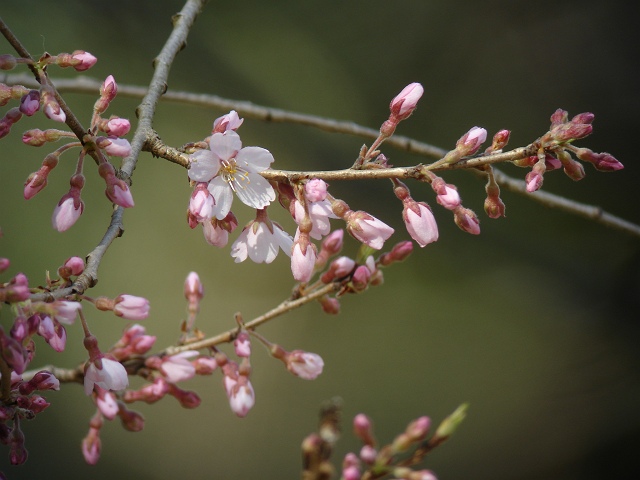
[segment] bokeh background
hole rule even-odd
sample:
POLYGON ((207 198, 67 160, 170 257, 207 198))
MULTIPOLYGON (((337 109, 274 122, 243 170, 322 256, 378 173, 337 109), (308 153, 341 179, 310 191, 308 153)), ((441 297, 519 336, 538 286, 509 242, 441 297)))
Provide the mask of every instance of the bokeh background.
MULTIPOLYGON (((345 452, 359 448, 349 429, 353 415, 364 411, 374 419, 378 440, 388 442, 411 420, 426 413, 437 423, 462 402, 471 402, 469 416, 457 434, 425 462, 442 479, 640 479, 637 453, 640 446, 639 381, 640 243, 637 238, 503 192, 508 217, 494 222, 482 214, 483 184, 463 171, 444 177, 458 186, 466 205, 481 214, 482 235, 476 237, 460 232, 445 209, 435 208, 441 240, 415 253, 410 261, 385 271, 386 284, 343 300, 340 316, 328 317, 313 304, 266 325, 260 332, 289 349, 299 348, 323 355, 326 371, 313 383, 294 378, 256 345, 252 363, 257 404, 245 420, 230 413, 218 374, 183 385, 200 393, 203 401, 197 410, 184 410, 170 397, 154 405, 136 406, 148 419, 142 433, 126 433, 116 421, 103 427, 103 456, 96 467, 85 466, 79 447, 94 408, 78 386, 70 385, 48 396, 53 405, 33 422, 24 422, 30 459, 25 466, 9 468, 6 453, 0 454, 0 469, 12 479, 135 478, 142 480, 177 478, 298 478, 301 440, 316 427, 319 404, 337 395, 343 399, 344 433, 334 456, 337 466, 345 452)), ((638 14, 635 2, 587 0, 581 1, 436 0, 251 2, 211 2, 197 22, 172 71, 168 88, 206 93, 355 122, 376 128, 386 119, 388 102, 408 83, 419 80, 427 90, 416 113, 397 132, 447 149, 473 125, 512 129, 511 147, 523 146, 546 131, 550 114, 559 106, 574 114, 588 110, 596 114, 594 135, 578 144, 614 154, 627 168, 611 175, 587 167, 587 178, 576 184, 558 172, 546 176, 544 189, 601 207, 640 224, 638 193, 638 14)), ((145 323, 160 347, 174 343, 185 309, 181 286, 188 271, 198 270, 206 289, 198 326, 210 335, 231 327, 236 310, 253 319, 288 296, 292 285, 287 258, 282 254, 272 265, 234 264, 228 250, 211 247, 184 222, 190 189, 183 169, 143 153, 134 176, 135 208, 125 214, 125 235, 113 244, 103 263, 94 296, 130 293, 150 298, 153 312, 145 323)), ((33 54, 86 49, 100 59, 89 73, 101 79, 112 73, 119 83, 146 85, 151 75, 151 63, 170 31, 170 17, 182 7, 178 0, 42 1, 2 2, 0 13, 33 54)), ((38 167, 47 150, 21 146, 20 132, 48 124, 40 118, 19 123, 0 149, 0 252, 13 261, 9 275, 23 270, 35 284, 71 255, 85 256, 102 237, 111 212, 98 174, 87 164, 84 216, 63 235, 50 229, 50 215, 57 200, 66 192, 75 161, 67 155, 50 177, 50 185, 29 203, 22 198, 23 180, 38 167)), ((329 169, 350 166, 364 140, 293 126, 246 120, 240 131, 245 145, 261 145, 274 153, 277 169, 329 169)), ((203 138, 222 111, 162 103, 154 125, 165 142, 176 146, 203 138)), ((330 186, 354 208, 367 210, 397 228, 393 241, 408 239, 400 218, 401 207, 385 181, 330 186)), ((68 329, 68 354, 55 355, 39 344, 37 362, 73 366, 84 358, 79 324, 68 329)), ((105 347, 118 338, 125 322, 87 308, 89 323, 105 347)), ((67 101, 87 124, 94 97, 67 94, 67 101)), ((426 160, 388 147, 384 151, 394 165, 410 165, 426 160)), ((118 98, 108 112, 134 119, 135 99, 118 98)), ((426 185, 410 184, 414 198, 436 203, 426 185)), ((293 223, 275 207, 269 211, 293 232, 293 223)), ((241 223, 252 218, 252 211, 235 206, 241 223)), ((506 166, 505 171, 523 178, 526 171, 506 166)), ((6 329, 11 317, 4 308, 0 320, 6 329)), ((347 242, 346 253, 355 253, 356 242, 347 242)), ((53 77, 72 73, 51 69, 53 77)))

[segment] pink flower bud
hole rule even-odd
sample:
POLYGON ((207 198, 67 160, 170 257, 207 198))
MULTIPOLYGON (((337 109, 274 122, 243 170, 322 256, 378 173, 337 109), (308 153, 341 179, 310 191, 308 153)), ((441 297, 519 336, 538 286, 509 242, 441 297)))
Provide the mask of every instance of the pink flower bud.
POLYGON ((130 190, 127 184, 115 176, 109 179, 105 193, 111 202, 124 208, 130 208, 134 206, 134 201, 130 190))
POLYGON ((204 291, 202 283, 197 273, 195 272, 190 272, 186 278, 184 286, 184 293, 185 297, 189 302, 193 302, 198 301, 202 299, 204 295, 204 291))
POLYGON ((291 269, 294 279, 299 282, 308 282, 311 278, 314 272, 314 268, 317 257, 317 250, 314 244, 310 243, 308 234, 302 234, 302 232, 294 242, 291 255, 291 269))
POLYGON ((176 398, 183 408, 190 408, 188 409, 197 408, 201 404, 201 400, 197 393, 190 391, 183 390, 179 388, 173 384, 169 384, 169 394, 176 398))
POLYGON ((213 126, 212 133, 218 132, 223 133, 228 130, 236 130, 240 127, 244 120, 240 118, 235 110, 233 110, 228 113, 218 118, 214 121, 213 126))
POLYGON ((3 54, 1 55, 0 56, 0 70, 4 70, 5 71, 14 69, 17 65, 17 61, 15 57, 13 55, 7 54, 3 54))
POLYGON ((55 311, 54 318, 61 323, 71 325, 69 324, 73 324, 82 306, 80 302, 58 300, 52 304, 55 311))
POLYGON ((116 117, 111 117, 106 123, 104 131, 107 135, 117 137, 121 137, 125 135, 130 131, 131 125, 129 120, 127 119, 116 117))
POLYGON ((543 181, 543 174, 533 170, 527 174, 525 178, 527 192, 531 193, 541 188, 543 181))
POLYGON ((21 343, 7 335, 0 329, 0 354, 8 366, 18 374, 22 374, 25 370, 28 363, 27 360, 27 353, 21 343))
POLYGON ((122 157, 126 157, 131 154, 131 146, 128 140, 111 136, 107 137, 99 137, 95 140, 98 147, 103 149, 107 154, 111 156, 122 157))
POLYGON ((596 153, 586 148, 581 148, 576 151, 576 156, 581 160, 592 163, 597 170, 604 171, 616 171, 624 168, 623 164, 607 152, 600 153, 596 153))
POLYGON ((476 235, 480 233, 479 221, 476 215, 472 210, 462 207, 458 207, 454 212, 454 220, 458 227, 464 231, 468 233, 476 235))
POLYGON ((94 387, 97 392, 96 404, 99 410, 102 415, 109 420, 113 420, 117 415, 119 410, 117 401, 114 395, 110 392, 103 389, 99 387, 94 387))
POLYGON ((251 354, 251 345, 249 335, 246 331, 242 331, 234 341, 234 346, 236 355, 243 358, 248 358, 251 354))
MULTIPOLYGON (((206 241, 211 245, 216 246, 221 248, 226 246, 228 242, 229 233, 226 229, 222 228, 220 221, 214 218, 202 221, 203 233, 206 241)), ((198 218, 194 216, 194 218, 198 218)))
POLYGON ((308 181, 305 185, 305 195, 307 199, 311 202, 317 202, 325 200, 327 195, 327 183, 320 179, 315 178, 308 181))
POLYGON ((400 242, 393 247, 391 251, 387 254, 388 258, 383 263, 381 259, 381 264, 384 265, 389 264, 393 262, 397 262, 404 261, 413 251, 413 243, 410 241, 403 241, 405 242, 400 242))
POLYGON ((199 355, 199 352, 194 350, 189 350, 164 358, 161 364, 160 369, 168 382, 173 383, 190 379, 195 376, 196 370, 190 359, 199 355))
POLYGON ((424 93, 424 89, 420 83, 411 83, 402 90, 390 103, 390 110, 393 117, 395 117, 395 123, 396 123, 409 117, 415 109, 419 100, 424 93))
POLYGON ((127 431, 134 432, 138 432, 144 429, 144 417, 140 414, 134 411, 129 410, 121 406, 119 410, 118 415, 120 418, 123 426, 127 431))
POLYGON ((375 441, 373 435, 373 430, 371 421, 366 415, 361 413, 362 414, 358 414, 354 417, 353 424, 354 434, 366 445, 375 445, 375 441))
POLYGON ((508 143, 510 135, 510 131, 505 129, 499 131, 493 136, 492 145, 485 150, 486 154, 495 153, 501 151, 508 143))
POLYGON ((443 186, 443 193, 438 193, 436 199, 439 204, 445 208, 449 210, 453 210, 461 204, 461 200, 457 190, 453 185, 447 185, 449 184, 443 186))
POLYGON ((53 95, 49 94, 50 95, 43 95, 44 107, 43 111, 46 117, 57 122, 64 123, 66 120, 66 115, 53 95))
POLYGON ((343 246, 344 230, 340 229, 333 231, 323 239, 321 246, 322 250, 325 250, 328 254, 330 256, 334 255, 340 252, 343 246))
POLYGON ((81 215, 84 208, 84 203, 80 200, 79 196, 76 197, 65 194, 55 208, 52 217, 52 222, 53 228, 60 232, 64 232, 74 225, 81 215))
POLYGON ((28 116, 31 116, 37 112, 40 108, 40 92, 37 90, 31 90, 30 92, 22 97, 19 108, 22 113, 28 116))
POLYGON ((213 211, 215 200, 207 188, 207 183, 203 182, 198 182, 191 196, 189 204, 189 212, 195 217, 197 221, 203 223, 213 217, 213 211))
POLYGON ((115 315, 126 319, 135 321, 144 319, 148 317, 150 307, 149 302, 146 298, 125 294, 123 294, 116 297, 113 311, 115 315))
POLYGON ((73 68, 77 71, 85 71, 92 67, 97 61, 96 57, 89 53, 81 50, 73 51, 72 58, 79 62, 75 64, 74 63, 73 68))
POLYGON ((409 234, 422 248, 430 243, 437 241, 439 234, 437 224, 429 206, 423 202, 415 202, 410 196, 403 202, 404 207, 402 216, 409 234))
POLYGON ((62 325, 56 320, 48 316, 44 316, 40 321, 37 328, 37 333, 44 338, 44 339, 55 351, 60 352, 64 351, 66 344, 66 331, 62 325))
POLYGON ((101 440, 99 434, 99 430, 96 428, 90 428, 89 432, 86 437, 83 438, 81 447, 84 458, 86 462, 90 465, 95 465, 99 460, 101 452, 101 440))
POLYGON ((334 297, 329 297, 328 295, 324 295, 319 301, 324 312, 331 315, 336 315, 340 313, 340 304, 339 300, 334 297))
POLYGON ((551 123, 551 128, 555 127, 556 126, 567 122, 568 120, 568 112, 564 110, 560 109, 558 109, 551 115, 550 119, 551 123))
POLYGON ((330 269, 333 271, 336 278, 340 278, 346 276, 352 272, 356 265, 355 261, 350 258, 345 256, 341 256, 332 262, 330 269))
POLYGON ((363 211, 354 212, 350 211, 343 217, 347 223, 347 229, 350 234, 359 241, 377 250, 381 249, 385 242, 393 233, 394 229, 384 223, 376 218, 363 211))
POLYGON ((250 381, 244 377, 239 380, 231 380, 227 389, 229 402, 231 410, 239 417, 245 417, 248 413, 255 403, 255 393, 250 381))
POLYGON ((196 375, 210 375, 218 366, 217 362, 216 362, 215 358, 206 356, 202 356, 195 360, 193 363, 196 369, 196 375))
POLYGON ((368 286, 371 276, 371 271, 366 266, 362 265, 357 267, 352 276, 351 286, 355 292, 361 292, 365 290, 368 286))
POLYGON ((67 259, 61 268, 65 269, 69 276, 74 275, 72 276, 77 276, 81 274, 84 270, 84 261, 81 257, 74 256, 67 259))
POLYGON ((475 154, 486 140, 487 134, 486 129, 475 126, 469 130, 466 134, 461 137, 456 144, 456 149, 462 157, 475 154))
POLYGON ((318 377, 322 372, 324 365, 322 358, 318 355, 314 353, 306 352, 299 350, 294 350, 286 355, 285 362, 288 370, 295 375, 306 380, 312 380, 318 377))
POLYGON ((102 84, 100 88, 100 95, 106 99, 108 103, 113 100, 117 94, 117 84, 113 76, 109 75, 102 84))

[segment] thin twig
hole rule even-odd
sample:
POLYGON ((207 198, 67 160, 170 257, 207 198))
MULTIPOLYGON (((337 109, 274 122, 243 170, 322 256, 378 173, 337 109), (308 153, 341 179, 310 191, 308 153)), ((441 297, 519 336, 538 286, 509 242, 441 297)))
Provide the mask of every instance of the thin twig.
MULTIPOLYGON (((269 311, 244 324, 244 327, 249 330, 253 330, 264 323, 283 314, 320 298, 324 295, 338 291, 341 286, 341 282, 332 282, 308 294, 294 300, 285 300, 276 307, 269 311)), ((172 355, 189 350, 196 350, 211 347, 223 343, 231 342, 235 337, 238 331, 237 327, 218 335, 184 345, 167 348, 164 352, 168 355, 172 355)))

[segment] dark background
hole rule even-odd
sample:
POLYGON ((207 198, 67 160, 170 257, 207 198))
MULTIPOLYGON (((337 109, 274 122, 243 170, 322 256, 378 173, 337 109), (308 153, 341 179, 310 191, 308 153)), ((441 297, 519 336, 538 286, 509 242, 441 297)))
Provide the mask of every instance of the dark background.
MULTIPOLYGON (((10 468, 5 454, 0 455, 0 469, 11 478, 297 478, 300 470, 300 441, 315 428, 320 403, 337 395, 344 399, 344 434, 334 458, 338 467, 344 453, 359 448, 348 426, 355 413, 367 412, 374 420, 379 441, 388 442, 412 419, 427 414, 437 423, 463 401, 471 404, 468 418, 452 440, 434 452, 425 463, 443 480, 628 479, 640 477, 637 455, 640 444, 638 327, 640 288, 638 239, 504 191, 508 217, 493 222, 482 214, 483 184, 469 174, 453 173, 444 178, 458 186, 466 206, 480 213, 482 234, 476 238, 460 231, 426 185, 410 184, 414 198, 433 204, 441 240, 415 253, 410 262, 385 271, 386 285, 343 300, 341 316, 327 317, 313 304, 266 325, 260 332, 289 349, 299 348, 323 355, 326 371, 313 383, 294 378, 255 345, 252 361, 257 403, 246 419, 237 419, 229 410, 218 373, 183 385, 200 393, 204 402, 196 411, 182 410, 172 398, 138 408, 148 420, 142 433, 128 434, 115 422, 104 425, 102 459, 96 467, 85 466, 79 447, 94 408, 78 386, 70 385, 48 396, 52 407, 24 426, 30 457, 26 466, 10 468)), ((573 115, 587 110, 596 114, 594 135, 577 144, 613 154, 626 165, 620 173, 604 174, 586 167, 587 177, 576 184, 558 171, 546 176, 544 188, 640 223, 638 195, 638 9, 632 1, 406 1, 211 2, 198 20, 172 71, 168 88, 214 94, 280 108, 353 121, 376 129, 387 117, 389 100, 410 82, 421 81, 426 91, 414 116, 397 132, 448 149, 472 126, 512 129, 511 147, 523 146, 546 131, 550 114, 561 106, 573 115)), ((100 271, 100 282, 90 295, 136 294, 150 298, 153 312, 145 323, 160 348, 175 342, 185 310, 181 287, 188 271, 198 270, 207 290, 198 327, 210 335, 232 326, 234 311, 252 319, 286 298, 292 285, 288 261, 282 254, 272 265, 234 264, 227 250, 207 246, 200 232, 189 230, 184 219, 190 191, 184 170, 143 153, 133 179, 136 207, 125 215, 126 234, 110 248, 100 271)), ((0 14, 34 55, 86 49, 100 59, 89 75, 103 78, 112 73, 119 83, 146 85, 151 75, 151 62, 171 30, 169 18, 182 7, 179 1, 3 2, 0 14)), ((23 180, 38 167, 48 150, 23 147, 18 140, 26 128, 53 126, 40 118, 18 124, 0 152, 1 255, 12 259, 11 275, 23 270, 35 285, 71 255, 83 256, 97 244, 107 225, 111 206, 104 200, 102 179, 87 164, 84 215, 70 231, 60 234, 49 227, 54 204, 66 192, 75 161, 66 154, 43 192, 27 203, 22 197, 23 180)), ((316 131, 307 127, 265 124, 247 119, 240 131, 244 144, 267 147, 276 157, 275 169, 341 169, 352 164, 364 140, 316 131)), ((154 126, 166 142, 176 146, 205 137, 221 110, 161 104, 154 126)), ((408 239, 387 181, 332 185, 331 191, 357 209, 365 209, 397 228, 393 240, 408 239)), ((83 358, 80 325, 68 328, 68 354, 56 355, 40 344, 36 365, 52 362, 71 367, 83 358)), ((125 322, 85 307, 92 328, 104 347, 117 339, 125 322)), ((94 97, 69 94, 65 97, 87 125, 94 97)), ((386 147, 383 151, 394 165, 410 165, 427 160, 386 147)), ((134 120, 135 99, 118 98, 108 111, 134 120)), ((253 216, 236 201, 236 212, 242 224, 253 216)), ((507 173, 523 178, 527 171, 505 166, 507 173)), ((294 225, 282 214, 275 214, 291 232, 294 225)), ((0 320, 6 329, 11 316, 3 309, 0 320)), ((355 253, 355 242, 348 242, 345 253, 355 253)), ((70 74, 51 68, 52 76, 70 74)))

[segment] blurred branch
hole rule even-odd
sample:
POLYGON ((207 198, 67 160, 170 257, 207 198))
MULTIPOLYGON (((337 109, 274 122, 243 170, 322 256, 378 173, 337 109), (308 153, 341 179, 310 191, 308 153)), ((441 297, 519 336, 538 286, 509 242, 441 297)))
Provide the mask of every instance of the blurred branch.
MULTIPOLYGON (((158 100, 167 91, 167 84, 170 68, 178 52, 186 46, 186 38, 196 18, 208 0, 187 0, 181 12, 173 16, 173 30, 159 54, 153 61, 154 73, 148 88, 140 89, 142 100, 136 111, 139 121, 131 144, 132 152, 130 156, 124 159, 121 170, 123 175, 127 177, 131 176, 137 162, 138 157, 146 141, 155 135, 152 128, 152 124, 158 100)), ((119 84, 118 89, 119 94, 124 94, 123 89, 119 84)))
MULTIPOLYGON (((250 102, 226 99, 215 95, 168 91, 161 92, 162 100, 204 107, 211 107, 223 110, 235 110, 245 117, 270 122, 301 124, 326 131, 374 139, 378 137, 380 131, 350 122, 331 119, 256 105, 250 102)), ((640 237, 640 226, 609 213, 599 207, 570 200, 558 195, 543 191, 532 193, 527 192, 525 182, 510 176, 493 167, 497 183, 513 192, 521 194, 545 206, 558 209, 640 237)), ((269 170, 262 175, 271 180, 298 179, 314 177, 330 180, 350 180, 358 178, 418 178, 416 167, 397 168, 364 171, 350 169, 331 172, 301 172, 269 170)), ((139 125, 132 143, 135 147, 133 158, 137 158, 141 149, 167 159, 186 168, 189 162, 188 155, 162 143, 157 134, 152 130, 149 122, 145 120, 144 126, 139 125), (148 135, 141 141, 143 130, 148 135), (143 140, 145 146, 138 146, 143 140)), ((493 155, 465 160, 452 165, 442 165, 436 168, 420 167, 435 171, 478 167, 487 164, 507 162, 523 158, 527 147, 493 155)), ((427 157, 441 159, 448 152, 444 149, 406 137, 394 135, 384 142, 394 148, 427 157)), ((83 76, 73 79, 60 79, 55 82, 59 91, 81 93, 95 93, 102 83, 96 79, 83 76)), ((146 87, 118 84, 118 94, 135 98, 145 97, 140 107, 154 108, 158 98, 157 91, 151 99, 146 87)), ((0 78, 4 83, 31 86, 36 82, 27 75, 6 75, 0 78)), ((136 166, 134 162, 128 164, 131 171, 136 166)), ((166 87, 166 76, 161 86, 166 87)), ((140 122, 147 118, 141 115, 140 122)))

